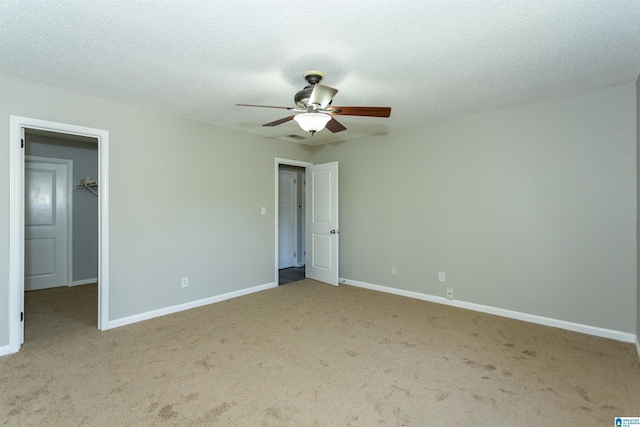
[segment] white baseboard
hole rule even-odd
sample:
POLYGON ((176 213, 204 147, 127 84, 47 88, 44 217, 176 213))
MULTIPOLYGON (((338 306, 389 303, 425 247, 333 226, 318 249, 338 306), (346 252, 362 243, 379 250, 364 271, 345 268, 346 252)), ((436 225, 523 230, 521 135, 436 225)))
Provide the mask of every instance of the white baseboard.
POLYGON ((278 283, 273 282, 266 284, 257 286, 202 299, 172 306, 114 320, 108 321, 108 329, 119 327, 162 316, 218 302, 277 287, 278 283))
POLYGON ((76 286, 90 284, 96 283, 98 282, 98 278, 96 277, 97 278, 86 279, 75 281, 74 281, 68 286, 76 286))
POLYGON ((592 335, 611 339, 624 342, 635 343, 640 357, 640 346, 636 335, 629 333, 555 319, 488 306, 456 300, 448 300, 447 298, 382 286, 341 278, 339 282, 345 284, 388 293, 466 309, 534 323, 592 335))
MULTIPOLYGON (((636 337, 635 342, 638 358, 640 362, 640 338, 637 336, 636 337)), ((638 333, 640 334, 640 330, 638 333)))
POLYGON ((4 345, 6 346, 0 346, 0 357, 3 356, 7 355, 11 353, 10 350, 10 346, 8 345, 4 345))

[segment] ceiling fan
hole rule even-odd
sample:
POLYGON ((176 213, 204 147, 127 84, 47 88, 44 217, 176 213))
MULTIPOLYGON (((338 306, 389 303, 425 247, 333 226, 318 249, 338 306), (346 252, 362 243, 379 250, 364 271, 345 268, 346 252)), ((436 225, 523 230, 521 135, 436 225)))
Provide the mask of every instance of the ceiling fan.
POLYGON ((346 130, 344 126, 333 117, 336 116, 356 116, 379 117, 390 117, 391 107, 376 107, 332 106, 331 104, 334 96, 339 90, 318 83, 324 78, 324 73, 317 70, 306 71, 304 78, 310 84, 295 94, 294 99, 296 107, 287 107, 247 104, 236 104, 236 106, 242 106, 284 109, 294 111, 293 115, 266 124, 262 126, 276 126, 294 119, 303 130, 310 132, 312 136, 325 127, 334 133, 346 130))

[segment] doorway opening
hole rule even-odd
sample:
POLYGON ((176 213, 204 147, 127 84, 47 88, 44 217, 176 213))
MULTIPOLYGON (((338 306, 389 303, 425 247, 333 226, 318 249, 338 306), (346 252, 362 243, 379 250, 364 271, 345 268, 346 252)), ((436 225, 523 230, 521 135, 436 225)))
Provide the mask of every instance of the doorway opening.
POLYGON ((305 224, 304 228, 305 242, 305 277, 335 286, 339 285, 339 253, 338 162, 331 162, 320 164, 275 158, 275 165, 275 255, 275 283, 279 282, 279 240, 280 165, 296 166, 305 169, 304 189, 305 193, 305 224))
POLYGON ((305 185, 305 168, 280 164, 279 169, 278 202, 278 253, 279 285, 305 279, 305 210, 305 185))
MULTIPOLYGON (((82 285, 86 288, 92 288, 91 293, 97 299, 89 305, 94 312, 94 324, 97 328, 98 238, 98 140, 94 138, 26 128, 24 141, 25 163, 25 244, 24 249, 25 329, 35 320, 29 317, 29 303, 41 296, 35 295, 45 289, 60 287, 75 287, 67 291, 65 299, 71 298, 74 293, 88 291, 76 287, 82 285), (59 171, 61 164, 69 165, 62 175, 59 171), (66 176, 67 185, 62 189, 61 182, 66 176)), ((62 304, 56 311, 64 310, 65 318, 74 318, 74 312, 88 308, 62 304)))
POLYGON ((275 217, 276 241, 276 284, 281 285, 304 279, 306 276, 305 272, 306 258, 306 215, 305 210, 306 188, 305 184, 306 166, 311 163, 282 159, 276 159, 276 213, 275 217))
MULTIPOLYGON (((32 266, 25 267, 25 255, 29 255, 33 248, 26 248, 25 239, 26 214, 25 197, 31 177, 26 172, 25 160, 29 150, 36 148, 30 154, 40 157, 61 157, 60 150, 55 156, 51 154, 51 150, 57 150, 51 139, 66 139, 66 149, 83 143, 92 144, 91 148, 95 150, 94 172, 87 172, 81 168, 76 168, 77 173, 91 175, 95 173, 93 177, 74 178, 72 193, 77 186, 83 189, 91 186, 87 183, 95 181, 93 208, 97 213, 92 229, 79 230, 69 235, 80 238, 92 235, 92 250, 78 251, 79 259, 74 263, 75 254, 71 255, 67 279, 63 286, 97 283, 97 327, 101 330, 108 329, 108 155, 109 132, 104 130, 17 116, 10 116, 10 213, 9 217, 10 229, 9 241, 11 249, 9 263, 9 353, 17 352, 25 339, 24 326, 25 274, 32 266), (73 270, 87 268, 90 273, 78 274, 73 270), (86 260, 93 257, 93 265, 86 260), (31 140, 33 147, 28 147, 31 140)), ((89 220, 90 215, 78 215, 80 221, 89 220)), ((77 243, 80 249, 83 244, 77 243)), ((71 238, 71 246, 75 239, 71 238)), ((68 153, 61 156, 68 157, 68 153)))

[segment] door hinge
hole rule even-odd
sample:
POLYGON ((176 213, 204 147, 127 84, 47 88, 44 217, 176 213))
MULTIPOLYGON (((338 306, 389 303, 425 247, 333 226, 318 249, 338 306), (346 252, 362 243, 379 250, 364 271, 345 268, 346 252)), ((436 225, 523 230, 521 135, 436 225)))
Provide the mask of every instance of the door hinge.
POLYGON ((24 319, 24 312, 21 312, 21 316, 20 321, 22 322, 24 319))
POLYGON ((21 148, 24 148, 24 139, 21 139, 21 148))
POLYGON ((296 255, 296 252, 294 252, 293 256, 295 259, 296 255))
POLYGON ((294 179, 294 184, 298 183, 296 181, 298 180, 294 179))

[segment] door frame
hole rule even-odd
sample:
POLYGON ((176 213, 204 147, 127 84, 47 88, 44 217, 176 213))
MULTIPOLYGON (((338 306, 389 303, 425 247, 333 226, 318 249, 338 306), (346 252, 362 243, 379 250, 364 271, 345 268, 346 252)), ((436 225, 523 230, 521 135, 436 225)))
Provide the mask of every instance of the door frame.
POLYGON ((109 326, 109 212, 108 204, 109 186, 109 132, 105 130, 26 117, 10 115, 9 180, 9 243, 10 247, 9 260, 9 353, 18 352, 22 343, 24 328, 23 316, 24 304, 24 155, 23 139, 26 128, 83 136, 98 139, 98 180, 99 184, 98 213, 98 330, 107 330, 109 326))
POLYGON ((66 286, 71 286, 73 282, 73 160, 38 156, 28 155, 24 154, 25 166, 27 161, 32 161, 65 165, 67 172, 67 179, 65 185, 67 190, 66 205, 66 216, 67 222, 66 226, 67 230, 66 237, 67 241, 66 248, 66 253, 67 260, 66 267, 67 271, 66 278, 66 286))
MULTIPOLYGON (((275 157, 275 170, 274 174, 275 178, 275 193, 274 200, 275 211, 274 228, 275 242, 274 281, 277 287, 279 280, 279 243, 278 222, 279 206, 278 208, 279 184, 279 169, 280 165, 301 167, 306 169, 308 167, 313 165, 314 163, 303 161, 275 157)), ((306 188, 306 183, 304 185, 306 188)))

